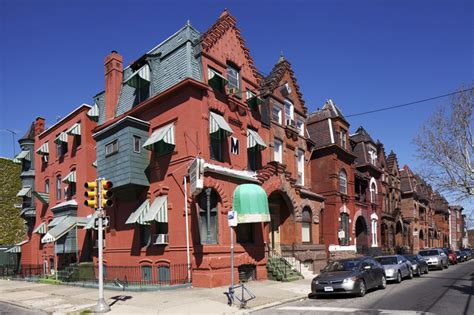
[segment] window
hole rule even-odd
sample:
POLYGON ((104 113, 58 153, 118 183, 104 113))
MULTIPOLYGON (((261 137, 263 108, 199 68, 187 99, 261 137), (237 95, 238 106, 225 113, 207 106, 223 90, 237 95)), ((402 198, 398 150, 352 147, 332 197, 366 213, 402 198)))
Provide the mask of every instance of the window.
POLYGON ((347 149, 347 133, 344 129, 340 129, 340 134, 339 132, 340 140, 340 144, 342 148, 347 149))
POLYGON ((293 119, 294 121, 294 109, 293 105, 289 100, 285 100, 285 104, 284 107, 285 111, 285 115, 286 125, 292 125, 294 124, 293 119))
POLYGON ((56 178, 56 200, 60 200, 62 195, 62 190, 61 186, 62 184, 61 179, 61 175, 58 175, 56 178))
POLYGON ((339 174, 339 189, 340 193, 348 195, 347 194, 347 175, 344 169, 342 169, 339 174))
POLYGON ((46 179, 45 181, 44 192, 48 194, 49 194, 49 179, 46 179))
POLYGON ((152 279, 152 267, 149 265, 145 265, 141 266, 141 275, 142 281, 151 281, 152 279))
POLYGON ((371 183, 370 187, 371 203, 376 203, 376 185, 373 181, 373 183, 371 183))
POLYGON ((222 162, 224 161, 224 153, 225 149, 224 148, 227 143, 227 137, 224 135, 222 130, 218 130, 220 131, 210 134, 210 155, 211 159, 216 160, 222 162))
POLYGON ((302 215, 302 242, 305 243, 311 243, 311 229, 312 225, 311 214, 311 210, 307 207, 306 206, 303 210, 302 215))
POLYGON ((140 225, 140 247, 145 247, 151 244, 151 225, 140 225))
POLYGON ((376 219, 372 219, 372 245, 373 247, 377 247, 378 246, 377 233, 377 221, 376 219))
POLYGON ((274 139, 274 161, 276 161, 280 163, 282 163, 282 141, 278 140, 279 139, 274 139))
POLYGON ((304 185, 304 151, 302 150, 298 150, 297 155, 297 184, 302 185, 304 185))
POLYGON ((239 93, 240 89, 240 77, 239 70, 229 65, 227 69, 227 77, 229 90, 231 89, 234 91, 230 93, 238 93, 234 95, 240 98, 241 94, 239 93))
POLYGON ((160 284, 164 284, 166 285, 170 284, 170 267, 167 265, 158 265, 157 268, 158 281, 160 284))
POLYGON ((299 135, 304 136, 304 124, 303 120, 299 119, 298 118, 296 125, 299 132, 299 135))
POLYGON ((105 155, 108 156, 109 156, 117 152, 118 152, 118 140, 115 140, 105 145, 105 155))
POLYGON ((142 152, 141 151, 141 138, 137 136, 133 136, 133 152, 138 153, 142 152))
POLYGON ((248 169, 252 171, 255 171, 261 169, 262 165, 261 158, 261 152, 256 145, 255 147, 251 148, 250 147, 247 151, 248 159, 248 169))
POLYGON ((218 198, 217 194, 214 190, 210 188, 206 188, 198 197, 199 219, 199 224, 200 236, 201 244, 218 244, 218 198))
POLYGON ((67 142, 63 142, 61 141, 56 143, 56 154, 57 158, 59 158, 66 154, 68 151, 68 147, 67 142))
POLYGON ((369 160, 372 165, 376 166, 377 158, 377 154, 375 148, 371 146, 369 146, 368 151, 369 156, 369 160))
POLYGON ((281 124, 282 122, 282 114, 281 116, 282 111, 280 107, 277 105, 273 105, 272 110, 272 117, 273 121, 278 122, 276 123, 281 124))
POLYGON ((340 216, 340 226, 339 235, 340 245, 345 246, 349 245, 349 215, 346 213, 341 213, 340 216))
POLYGON ((76 183, 74 182, 70 182, 68 185, 68 194, 70 198, 76 195, 76 183))
POLYGON ((242 243, 240 244, 247 243, 253 243, 254 239, 253 234, 254 234, 253 229, 254 224, 252 223, 246 223, 244 224, 238 224, 236 228, 237 239, 237 243, 242 243))

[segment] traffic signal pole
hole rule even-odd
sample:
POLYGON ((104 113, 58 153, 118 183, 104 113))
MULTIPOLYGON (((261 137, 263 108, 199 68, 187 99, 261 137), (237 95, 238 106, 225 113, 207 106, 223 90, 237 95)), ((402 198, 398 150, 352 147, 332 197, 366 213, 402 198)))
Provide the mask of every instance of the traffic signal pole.
POLYGON ((102 179, 98 178, 97 181, 98 208, 95 210, 98 211, 98 267, 99 295, 98 302, 93 311, 96 313, 105 313, 111 311, 110 306, 106 302, 104 298, 103 285, 103 223, 104 213, 102 203, 102 179))

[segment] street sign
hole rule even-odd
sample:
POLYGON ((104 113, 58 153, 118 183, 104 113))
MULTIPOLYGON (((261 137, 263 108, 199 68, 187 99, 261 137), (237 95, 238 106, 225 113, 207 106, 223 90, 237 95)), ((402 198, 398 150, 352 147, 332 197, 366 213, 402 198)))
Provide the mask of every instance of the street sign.
POLYGON ((192 195, 196 195, 200 193, 203 188, 204 159, 196 158, 192 163, 189 169, 190 183, 190 190, 192 195))
MULTIPOLYGON (((103 227, 104 229, 109 228, 110 222, 110 218, 111 217, 107 216, 103 218, 103 227)), ((94 228, 97 229, 98 229, 99 224, 98 222, 99 218, 95 218, 94 224, 94 228)))
POLYGON ((228 212, 228 223, 230 227, 234 227, 238 225, 237 218, 237 212, 232 210, 228 212))
POLYGON ((345 231, 344 230, 340 230, 338 233, 338 238, 341 239, 345 238, 345 231))

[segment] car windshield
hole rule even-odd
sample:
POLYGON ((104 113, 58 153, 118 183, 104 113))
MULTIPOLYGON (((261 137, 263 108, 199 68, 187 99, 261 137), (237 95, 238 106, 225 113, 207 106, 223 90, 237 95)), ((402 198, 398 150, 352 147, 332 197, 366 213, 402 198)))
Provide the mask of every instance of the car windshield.
POLYGON ((425 251, 421 251, 418 253, 422 256, 434 256, 439 255, 437 250, 427 250, 425 251))
POLYGON ((335 261, 328 264, 323 270, 324 272, 343 271, 350 271, 357 270, 360 264, 360 260, 342 260, 338 261, 335 261))
POLYGON ((417 261, 417 257, 413 255, 408 255, 410 256, 405 256, 408 260, 412 262, 417 261))
POLYGON ((388 265, 397 264, 397 258, 395 257, 379 257, 378 256, 377 261, 383 265, 388 265))

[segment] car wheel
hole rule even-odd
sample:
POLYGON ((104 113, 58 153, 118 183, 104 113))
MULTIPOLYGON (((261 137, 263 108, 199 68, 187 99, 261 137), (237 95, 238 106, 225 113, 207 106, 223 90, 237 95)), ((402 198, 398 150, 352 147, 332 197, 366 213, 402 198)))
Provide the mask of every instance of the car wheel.
POLYGON ((446 263, 444 267, 446 269, 450 268, 449 267, 448 263, 446 263))
POLYGON ((408 278, 411 279, 413 278, 413 272, 411 268, 410 267, 409 272, 408 278))
POLYGON ((379 289, 385 289, 387 285, 386 277, 384 276, 382 276, 381 283, 379 287, 379 289))
POLYGON ((397 283, 401 283, 402 282, 402 278, 401 273, 402 272, 398 271, 396 281, 397 283))
POLYGON ((364 280, 360 280, 359 282, 359 286, 357 294, 358 297, 363 297, 366 293, 366 286, 364 280))
POLYGON ((422 273, 421 274, 421 270, 419 266, 417 269, 417 276, 420 277, 421 277, 422 273))
POLYGON ((429 272, 429 270, 428 266, 427 266, 424 272, 426 274, 430 273, 429 272))

